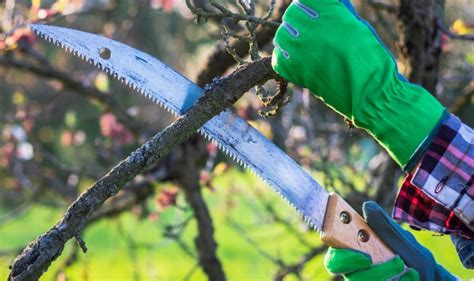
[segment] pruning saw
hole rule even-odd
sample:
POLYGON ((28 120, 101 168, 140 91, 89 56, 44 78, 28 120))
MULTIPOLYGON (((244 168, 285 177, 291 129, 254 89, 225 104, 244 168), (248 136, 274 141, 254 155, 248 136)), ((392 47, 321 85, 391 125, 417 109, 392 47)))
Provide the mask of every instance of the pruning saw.
MULTIPOLYGON (((380 263, 392 259, 395 255, 371 229, 357 212, 337 194, 329 193, 300 166, 284 152, 243 119, 228 110, 215 116, 199 129, 199 133, 216 144, 223 151, 241 165, 248 169, 274 189, 292 208, 296 210, 308 225, 319 232, 324 243, 335 248, 349 248, 359 250, 370 255, 374 263, 380 263)), ((177 116, 184 115, 205 91, 164 63, 150 55, 119 42, 93 34, 67 28, 37 24, 30 24, 31 28, 37 35, 94 65, 177 116)))

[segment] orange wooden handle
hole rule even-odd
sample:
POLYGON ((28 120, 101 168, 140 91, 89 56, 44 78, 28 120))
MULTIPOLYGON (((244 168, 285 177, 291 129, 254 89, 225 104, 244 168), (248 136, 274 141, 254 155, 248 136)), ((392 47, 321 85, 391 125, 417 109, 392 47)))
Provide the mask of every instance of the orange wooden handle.
POLYGON ((370 255, 374 264, 384 262, 392 259, 395 255, 374 232, 370 228, 359 214, 341 197, 335 193, 331 193, 326 211, 325 220, 321 238, 324 243, 335 248, 346 248, 355 249, 366 253, 370 255))

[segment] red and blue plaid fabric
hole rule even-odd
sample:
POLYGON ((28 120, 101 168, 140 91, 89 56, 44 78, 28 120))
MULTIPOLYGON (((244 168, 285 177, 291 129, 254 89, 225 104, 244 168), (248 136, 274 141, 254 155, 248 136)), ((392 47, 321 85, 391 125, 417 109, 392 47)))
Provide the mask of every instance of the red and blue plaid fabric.
POLYGON ((394 219, 408 223, 413 229, 425 229, 446 234, 455 233, 474 240, 474 233, 451 211, 425 194, 422 190, 412 184, 411 181, 412 175, 408 175, 403 184, 399 192, 392 215, 394 219))
POLYGON ((393 215, 394 219, 406 222, 415 227, 443 233, 455 233, 474 240, 474 131, 451 114, 441 125, 431 143, 418 164, 407 176, 400 190, 396 200, 393 215))

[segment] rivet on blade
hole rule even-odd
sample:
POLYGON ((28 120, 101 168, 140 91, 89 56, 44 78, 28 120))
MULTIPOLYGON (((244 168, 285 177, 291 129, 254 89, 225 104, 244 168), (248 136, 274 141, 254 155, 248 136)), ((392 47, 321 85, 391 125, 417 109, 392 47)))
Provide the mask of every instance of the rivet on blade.
POLYGON ((110 49, 109 49, 105 47, 104 47, 99 50, 99 54, 101 58, 107 60, 111 58, 111 53, 110 49))

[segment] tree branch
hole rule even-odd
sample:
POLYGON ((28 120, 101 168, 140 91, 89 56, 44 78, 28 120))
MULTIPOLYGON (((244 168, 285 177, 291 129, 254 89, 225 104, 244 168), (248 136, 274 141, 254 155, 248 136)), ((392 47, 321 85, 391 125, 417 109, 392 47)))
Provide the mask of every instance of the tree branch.
POLYGON ((474 96, 474 89, 467 91, 463 94, 457 97, 457 98, 454 102, 449 109, 450 112, 454 114, 459 114, 462 109, 470 103, 472 103, 474 96))
POLYGON ((301 278, 300 273, 301 275, 301 272, 307 264, 309 262, 314 258, 322 253, 328 248, 325 244, 321 246, 312 248, 305 254, 301 257, 299 261, 293 264, 290 264, 280 268, 276 274, 275 278, 273 279, 276 281, 281 281, 285 280, 287 275, 293 274, 300 278, 301 278))
MULTIPOLYGON (((223 45, 222 43, 218 43, 212 53, 212 54, 208 56, 208 60, 203 68, 197 77, 196 82, 199 85, 210 83, 213 77, 220 75, 237 63, 236 61, 223 45)), ((258 46, 266 46, 273 38, 277 28, 278 27, 270 27, 259 30, 256 35, 258 46)), ((249 45, 247 41, 238 40, 229 47, 234 50, 237 56, 244 57, 249 51, 249 45)), ((276 8, 274 13, 273 20, 280 21, 283 14, 286 9, 291 2, 290 0, 282 0, 276 8)))
POLYGON ((217 243, 214 237, 214 228, 212 219, 208 208, 202 194, 199 179, 200 165, 198 163, 207 152, 205 149, 205 144, 200 137, 195 142, 189 141, 181 146, 181 154, 175 167, 179 167, 178 175, 178 181, 185 194, 186 200, 190 206, 196 219, 198 232, 195 240, 195 244, 198 254, 200 266, 202 267, 209 280, 227 280, 221 263, 217 256, 217 243))
POLYGON ((236 13, 233 12, 225 8, 219 4, 215 2, 211 2, 212 6, 218 10, 217 12, 211 11, 205 11, 204 9, 195 7, 190 0, 186 0, 187 6, 193 14, 194 14, 199 18, 209 19, 210 18, 218 19, 219 21, 223 18, 232 18, 235 22, 242 21, 251 22, 259 25, 266 26, 270 26, 277 27, 281 24, 279 22, 271 21, 264 18, 236 13))
POLYGON ((440 63, 442 52, 441 46, 442 42, 442 34, 436 25, 435 20, 437 16, 441 16, 444 8, 444 0, 422 0, 418 1, 404 0, 399 0, 400 3, 398 17, 398 25, 400 32, 400 36, 399 45, 402 59, 406 65, 410 67, 410 71, 408 77, 411 82, 420 84, 429 91, 432 95, 436 95, 436 86, 438 82, 440 63))
POLYGON ((8 280, 34 280, 39 278, 56 258, 60 256, 67 241, 81 233, 90 216, 102 205, 105 200, 118 193, 123 186, 141 172, 165 156, 177 145, 191 136, 210 119, 226 108, 230 106, 248 90, 255 85, 278 76, 271 69, 271 58, 266 58, 256 62, 243 66, 229 76, 221 80, 209 90, 198 101, 186 114, 179 118, 171 125, 157 134, 115 167, 85 192, 70 206, 61 220, 47 232, 31 242, 13 262, 8 280))
POLYGON ((397 13, 398 9, 399 8, 395 5, 390 4, 377 0, 368 0, 369 5, 373 8, 375 9, 382 10, 388 13, 392 14, 397 13))
POLYGON ((44 78, 58 80, 68 89, 79 92, 84 96, 93 100, 99 101, 101 103, 106 107, 106 110, 111 110, 117 117, 119 121, 123 123, 131 130, 135 133, 140 132, 143 128, 138 121, 128 114, 123 109, 111 95, 107 95, 101 92, 94 87, 86 86, 82 81, 72 78, 70 75, 51 66, 46 60, 37 58, 43 66, 39 66, 26 62, 17 60, 4 56, 0 56, 0 65, 14 68, 32 73, 44 78))

